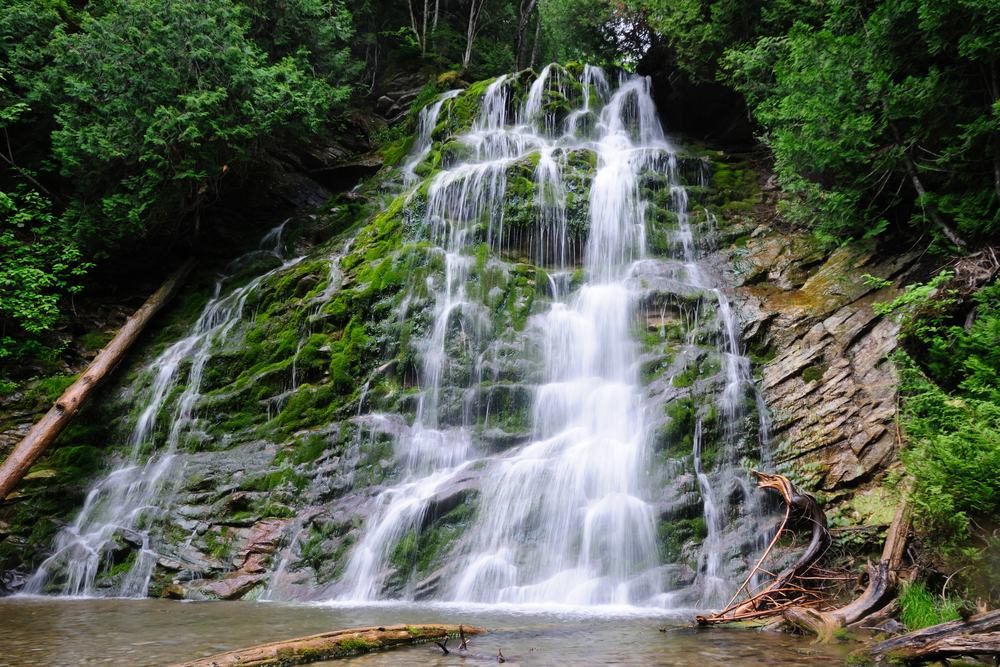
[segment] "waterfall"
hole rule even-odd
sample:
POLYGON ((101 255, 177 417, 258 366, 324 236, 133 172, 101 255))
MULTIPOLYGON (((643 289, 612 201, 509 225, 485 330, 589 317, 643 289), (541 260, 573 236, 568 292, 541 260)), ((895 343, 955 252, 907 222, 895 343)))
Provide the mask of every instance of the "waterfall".
MULTIPOLYGON (((145 596, 150 577, 159 555, 150 545, 150 528, 171 501, 173 476, 182 435, 198 420, 195 412, 205 365, 243 315, 247 299, 267 277, 297 263, 297 259, 282 265, 221 297, 225 277, 216 282, 214 294, 187 335, 159 355, 145 373, 150 378, 142 409, 127 440, 124 459, 118 467, 89 491, 83 507, 72 523, 57 534, 53 546, 54 553, 42 563, 25 585, 24 593, 35 594, 45 592, 52 583, 65 595, 131 597, 145 596), (99 575, 112 570, 121 540, 137 546, 135 562, 120 581, 111 581, 100 587, 99 575), (168 399, 172 400, 172 413, 164 414, 168 399), (157 447, 165 429, 165 442, 157 447), (180 395, 171 396, 181 386, 180 395)), ((287 220, 266 235, 257 250, 234 262, 230 268, 234 273, 246 263, 267 255, 280 258, 287 220)))
MULTIPOLYGON (((159 355, 139 377, 134 423, 120 465, 90 491, 79 515, 54 538, 54 553, 35 573, 25 590, 80 595, 144 596, 153 572, 162 584, 167 567, 198 551, 202 535, 238 520, 246 536, 266 515, 227 510, 231 498, 264 495, 288 524, 254 564, 253 576, 267 579, 264 600, 307 595, 351 603, 403 598, 469 603, 715 607, 767 538, 746 464, 768 466, 766 417, 744 353, 728 275, 712 256, 714 219, 706 206, 707 163, 664 136, 647 78, 591 67, 552 65, 445 93, 421 112, 411 152, 395 172, 379 177, 400 196, 350 240, 337 239, 292 271, 280 256, 286 225, 276 228, 247 259, 276 256, 283 265, 224 296, 221 282, 190 332, 159 355), (256 386, 234 431, 219 436, 230 467, 243 465, 236 442, 263 452, 253 466, 209 477, 215 506, 200 508, 198 522, 182 518, 200 493, 184 485, 184 466, 209 452, 192 439, 217 415, 212 399, 256 386), (283 341, 263 359, 240 357, 239 376, 209 393, 210 359, 268 336, 283 341), (265 386, 261 366, 278 372, 265 386), (246 313, 247 303, 261 303, 261 313, 246 313)), ((216 572, 241 566, 238 560, 211 557, 216 572)))
MULTIPOLYGON (((384 491, 342 578, 342 602, 382 599, 394 553, 424 527, 430 502, 480 466, 485 468, 476 517, 446 569, 440 595, 446 600, 483 603, 662 604, 667 585, 659 555, 657 517, 646 478, 652 457, 646 400, 638 376, 639 347, 634 332, 641 300, 650 298, 645 282, 668 276, 674 290, 700 295, 689 336, 715 331, 726 381, 719 401, 727 442, 738 438, 746 392, 754 393, 749 361, 740 354, 737 319, 720 287, 725 283, 700 268, 696 237, 689 220, 687 189, 678 178, 676 151, 664 136, 646 78, 623 74, 613 87, 602 70, 588 65, 577 80, 558 65, 549 65, 534 80, 520 107, 514 109, 516 77, 500 77, 486 87, 469 130, 457 138, 465 150, 429 179, 424 221, 430 243, 443 255, 443 279, 428 277, 425 288, 433 297, 433 328, 422 344, 421 390, 414 424, 399 444, 404 471, 400 482, 384 491), (458 333, 472 351, 492 327, 490 311, 471 289, 479 243, 498 252, 518 253, 553 271, 545 276, 553 300, 547 311, 532 316, 527 326, 538 343, 542 372, 533 397, 531 441, 507 451, 487 456, 473 444, 471 419, 445 417, 443 393, 463 389, 444 385, 450 340, 458 333), (672 235, 677 249, 674 260, 646 259, 646 200, 642 184, 651 174, 665 179, 678 225, 672 235), (531 165, 533 228, 516 227, 506 215, 518 185, 509 181, 520 165, 531 165), (573 188, 579 210, 587 211, 583 252, 575 251, 568 209, 573 188), (571 166, 591 154, 595 163, 584 194, 571 166), (566 277, 577 266, 584 284, 568 295, 552 276, 566 277), (699 311, 709 301, 716 317, 699 321, 699 311)), ((701 460, 702 423, 698 419, 691 454, 708 532, 700 554, 698 578, 703 604, 712 604, 724 585, 724 532, 729 522, 715 497, 735 483, 749 496, 749 482, 739 469, 735 445, 728 444, 713 477, 701 460)), ((491 344, 473 362, 477 380, 489 373, 491 344)), ((406 168, 410 172, 430 151, 422 142, 406 168)), ((432 106, 427 118, 437 118, 452 95, 432 106)))

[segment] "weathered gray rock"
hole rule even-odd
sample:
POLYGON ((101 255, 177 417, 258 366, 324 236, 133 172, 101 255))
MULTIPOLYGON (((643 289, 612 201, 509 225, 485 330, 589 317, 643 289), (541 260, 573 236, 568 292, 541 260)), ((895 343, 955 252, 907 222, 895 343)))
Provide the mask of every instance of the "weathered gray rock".
POLYGON ((897 445, 893 422, 896 412, 897 382, 892 364, 885 359, 897 346, 898 325, 874 313, 872 303, 892 300, 898 293, 898 287, 920 258, 917 251, 895 256, 881 256, 873 244, 865 253, 841 247, 818 265, 819 250, 803 236, 784 235, 750 240, 744 249, 728 251, 734 264, 745 338, 761 356, 770 351, 775 357, 762 365, 760 386, 773 419, 774 461, 779 470, 794 472, 801 481, 828 492, 858 485, 892 463, 897 445), (889 288, 877 289, 864 280, 866 274, 895 281, 889 288))

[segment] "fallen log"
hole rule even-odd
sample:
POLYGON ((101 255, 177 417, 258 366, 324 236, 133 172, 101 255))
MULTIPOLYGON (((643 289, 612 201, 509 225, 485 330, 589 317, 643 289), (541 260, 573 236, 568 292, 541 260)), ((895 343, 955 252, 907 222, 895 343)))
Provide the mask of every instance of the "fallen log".
POLYGON ((62 395, 44 417, 35 425, 7 458, 0 467, 0 501, 8 495, 77 413, 97 386, 119 363, 129 348, 152 318, 175 294, 194 265, 196 260, 191 259, 167 278, 163 284, 121 328, 111 342, 101 350, 85 371, 62 395))
POLYGON ((879 666, 891 664, 925 662, 963 655, 982 655, 1000 657, 1000 609, 971 617, 967 620, 958 620, 940 624, 891 638, 854 652, 850 660, 879 666))
MULTIPOLYGON (((461 626, 449 625, 395 625, 390 626, 349 629, 324 633, 236 650, 177 664, 171 667, 283 667, 345 657, 383 649, 429 642, 459 635, 461 626)), ((482 634, 486 630, 473 628, 462 628, 465 634, 482 634)))

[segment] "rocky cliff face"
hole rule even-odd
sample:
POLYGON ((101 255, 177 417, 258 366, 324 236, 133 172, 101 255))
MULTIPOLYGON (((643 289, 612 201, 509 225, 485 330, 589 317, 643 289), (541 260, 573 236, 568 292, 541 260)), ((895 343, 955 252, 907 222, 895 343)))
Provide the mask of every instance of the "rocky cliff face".
POLYGON ((778 470, 794 473, 808 487, 827 492, 849 490, 878 477, 893 461, 899 444, 896 426, 896 379, 892 363, 885 358, 897 347, 897 325, 873 312, 871 303, 891 301, 921 256, 917 250, 895 254, 871 244, 866 248, 840 248, 828 256, 818 252, 806 237, 798 235, 775 235, 749 239, 744 247, 729 252, 735 268, 746 339, 771 359, 760 365, 760 385, 772 416, 773 452, 778 470), (865 275, 895 281, 891 287, 876 290, 866 282, 865 275))

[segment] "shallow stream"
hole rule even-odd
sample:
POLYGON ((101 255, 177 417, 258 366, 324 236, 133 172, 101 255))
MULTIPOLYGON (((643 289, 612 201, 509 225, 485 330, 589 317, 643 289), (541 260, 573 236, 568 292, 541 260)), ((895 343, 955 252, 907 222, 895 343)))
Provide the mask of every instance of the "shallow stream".
MULTIPOLYGON (((159 667, 252 645, 345 628, 410 623, 461 623, 489 629, 489 634, 470 639, 470 649, 491 655, 500 647, 510 666, 590 665, 669 665, 678 667, 843 664, 847 647, 812 645, 808 638, 738 629, 701 630, 691 626, 693 612, 667 612, 627 607, 584 608, 384 603, 345 606, 324 604, 183 602, 159 600, 36 598, 19 597, 0 600, 3 631, 0 635, 0 667, 103 665, 137 667, 159 667)), ((319 664, 404 667, 491 663, 442 655, 434 645, 417 645, 319 664)))

